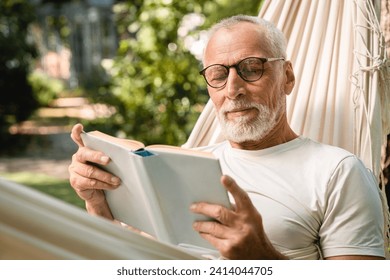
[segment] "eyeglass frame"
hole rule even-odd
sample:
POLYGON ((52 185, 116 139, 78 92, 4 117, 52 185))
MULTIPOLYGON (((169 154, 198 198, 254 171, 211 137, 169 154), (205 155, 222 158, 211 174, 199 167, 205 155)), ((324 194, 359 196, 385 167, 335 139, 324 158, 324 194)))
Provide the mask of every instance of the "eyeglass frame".
POLYGON ((225 86, 227 82, 230 72, 230 68, 233 68, 232 67, 236 69, 237 73, 240 77, 242 79, 247 82, 253 82, 258 80, 263 76, 264 70, 264 65, 266 62, 270 62, 282 60, 286 60, 285 59, 284 57, 274 58, 253 57, 252 57, 248 57, 243 59, 237 63, 229 66, 221 64, 213 64, 208 66, 200 71, 199 70, 199 74, 203 76, 207 84, 208 85, 213 88, 221 88, 225 86), (246 60, 253 58, 258 59, 263 63, 263 67, 261 75, 257 78, 253 80, 249 80, 243 77, 241 72, 238 67, 242 62, 246 60), (212 66, 220 66, 224 67, 227 71, 227 76, 225 82, 220 86, 216 87, 211 85, 208 81, 205 74, 205 71, 212 66))

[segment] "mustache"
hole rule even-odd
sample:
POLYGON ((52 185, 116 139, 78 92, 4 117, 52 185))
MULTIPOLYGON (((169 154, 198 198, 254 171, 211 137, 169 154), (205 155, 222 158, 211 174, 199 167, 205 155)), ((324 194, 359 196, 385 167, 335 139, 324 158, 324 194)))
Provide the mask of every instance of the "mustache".
POLYGON ((257 103, 240 100, 238 101, 230 101, 222 106, 220 110, 220 113, 224 114, 232 111, 243 110, 247 109, 254 108, 260 109, 261 105, 257 104, 257 103))

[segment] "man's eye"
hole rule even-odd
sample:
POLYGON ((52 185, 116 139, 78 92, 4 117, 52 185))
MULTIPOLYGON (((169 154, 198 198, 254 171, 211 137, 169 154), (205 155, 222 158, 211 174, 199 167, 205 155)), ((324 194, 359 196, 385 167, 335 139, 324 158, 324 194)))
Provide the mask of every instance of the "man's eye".
POLYGON ((262 68, 260 67, 246 67, 240 71, 242 72, 240 73, 245 74, 258 74, 262 72, 262 68))
POLYGON ((242 66, 244 67, 240 67, 240 73, 245 77, 249 78, 256 77, 262 74, 263 69, 262 64, 256 63, 248 63, 245 65, 242 66))
POLYGON ((209 75, 208 75, 210 80, 214 80, 216 81, 221 80, 225 80, 227 76, 225 69, 221 70, 219 70, 211 71, 209 75))

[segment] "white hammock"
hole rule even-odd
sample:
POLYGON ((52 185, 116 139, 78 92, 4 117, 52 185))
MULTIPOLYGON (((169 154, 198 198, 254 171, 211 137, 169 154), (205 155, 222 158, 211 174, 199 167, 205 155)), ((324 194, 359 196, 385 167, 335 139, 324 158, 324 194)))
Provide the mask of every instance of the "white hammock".
POLYGON ((83 210, 37 191, 27 187, 0 178, 0 259, 16 260, 21 259, 40 259, 44 260, 53 259, 99 259, 103 260, 116 259, 154 259, 158 260, 165 259, 197 259, 191 255, 176 247, 167 245, 134 233, 100 217, 93 217, 83 210))

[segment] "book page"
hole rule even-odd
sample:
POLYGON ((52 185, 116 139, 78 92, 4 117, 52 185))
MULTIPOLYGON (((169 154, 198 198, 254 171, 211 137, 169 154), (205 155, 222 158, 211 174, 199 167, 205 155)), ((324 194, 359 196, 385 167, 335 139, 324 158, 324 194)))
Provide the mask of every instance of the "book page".
POLYGON ((95 136, 106 141, 117 144, 118 145, 127 148, 132 151, 133 151, 144 148, 145 146, 143 143, 135 140, 126 139, 122 138, 115 137, 101 132, 99 131, 92 131, 87 133, 90 135, 95 136))
POLYGON ((182 154, 199 157, 214 158, 215 158, 213 154, 209 152, 197 150, 183 148, 176 146, 164 145, 160 144, 156 144, 154 145, 150 145, 145 148, 148 150, 157 152, 161 151, 162 152, 167 152, 171 153, 182 154))
MULTIPOLYGON (((140 150, 145 148, 145 145, 142 142, 135 140, 120 138, 109 135, 99 131, 92 131, 87 133, 88 134, 118 145, 127 148, 132 151, 140 150)), ((175 146, 160 144, 154 144, 146 147, 148 149, 159 151, 168 151, 172 153, 188 154, 189 155, 205 157, 209 157, 213 158, 214 157, 211 153, 203 151, 188 149, 175 146)))

